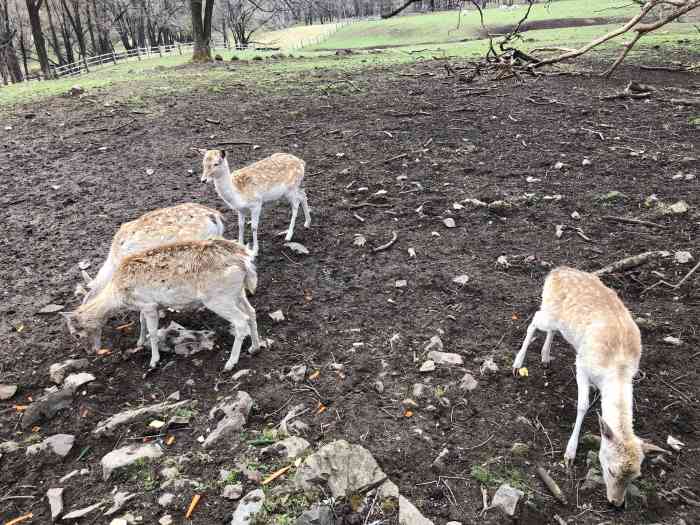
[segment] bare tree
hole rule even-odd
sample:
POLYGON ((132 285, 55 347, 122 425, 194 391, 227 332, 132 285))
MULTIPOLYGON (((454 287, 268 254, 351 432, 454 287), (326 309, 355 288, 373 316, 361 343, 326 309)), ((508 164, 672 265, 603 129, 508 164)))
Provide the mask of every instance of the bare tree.
POLYGON ((14 21, 11 19, 9 9, 8 0, 0 0, 0 73, 6 85, 8 81, 14 83, 23 81, 23 77, 20 65, 18 61, 14 41, 17 31, 14 21))
POLYGON ((42 71, 45 78, 50 78, 52 75, 41 24, 40 10, 44 0, 26 0, 27 11, 37 56, 42 71))
POLYGON ((204 13, 202 13, 202 0, 190 0, 193 36, 194 43, 192 60, 195 62, 207 62, 212 60, 210 41, 211 42, 212 16, 214 4, 214 0, 205 0, 204 13))

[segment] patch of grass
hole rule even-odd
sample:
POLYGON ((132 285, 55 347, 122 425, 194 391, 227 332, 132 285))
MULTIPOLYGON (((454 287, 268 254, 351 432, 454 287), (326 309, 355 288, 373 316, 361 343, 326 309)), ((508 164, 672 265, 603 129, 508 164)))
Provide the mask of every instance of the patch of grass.
POLYGON ((474 465, 470 471, 470 476, 483 485, 490 487, 494 487, 506 483, 525 492, 530 492, 530 488, 528 483, 527 478, 523 472, 516 468, 497 465, 474 465))
POLYGON ((691 126, 700 127, 700 116, 696 116, 692 117, 689 117, 688 121, 691 126))
POLYGON ((222 482, 224 485, 233 484, 239 482, 241 474, 240 472, 236 470, 231 470, 228 475, 222 482))
POLYGON ((298 516, 310 507, 315 502, 319 500, 319 495, 311 493, 294 493, 277 496, 270 496, 266 498, 262 511, 253 517, 250 525, 291 525, 295 523, 298 516))
POLYGON ((155 464, 146 458, 140 458, 125 470, 125 475, 126 479, 137 483, 142 487, 144 491, 150 492, 158 488, 159 484, 157 475, 155 471, 155 464))

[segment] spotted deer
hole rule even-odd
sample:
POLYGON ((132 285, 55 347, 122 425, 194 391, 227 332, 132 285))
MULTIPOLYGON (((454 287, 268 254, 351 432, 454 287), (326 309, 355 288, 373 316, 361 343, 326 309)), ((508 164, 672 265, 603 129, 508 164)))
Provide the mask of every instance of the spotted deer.
POLYGON ((223 235, 224 229, 222 215, 219 211, 194 203, 185 203, 175 206, 153 210, 132 221, 122 224, 112 239, 110 250, 106 259, 93 280, 85 271, 83 275, 89 290, 82 302, 87 302, 98 293, 109 282, 114 271, 120 262, 128 255, 178 241, 189 240, 202 240, 223 235))
POLYGON ((561 266, 550 273, 544 283, 541 306, 528 328, 524 342, 513 363, 514 374, 523 366, 527 350, 536 330, 547 332, 541 352, 542 363, 547 366, 550 361, 550 347, 556 330, 576 349, 576 377, 578 389, 577 418, 565 452, 565 461, 570 467, 574 462, 582 423, 589 406, 589 387, 594 386, 600 391, 602 413, 599 417, 601 440, 599 457, 609 503, 621 509, 624 505, 626 489, 630 482, 639 477, 645 452, 667 452, 662 449, 637 437, 633 429, 633 378, 638 371, 641 352, 641 339, 639 329, 625 306, 616 293, 605 286, 596 275, 561 266))
POLYGON ((250 165, 231 172, 225 150, 193 149, 203 157, 203 170, 201 180, 206 183, 213 181, 217 192, 229 207, 237 212, 239 229, 238 242, 244 243, 245 211, 250 210, 253 242, 253 254, 258 255, 258 227, 263 204, 284 197, 288 200, 292 208, 292 217, 285 238, 288 242, 292 239, 299 206, 301 204, 305 217, 304 227, 309 228, 311 220, 306 194, 302 186, 306 162, 290 154, 277 153, 250 165))
POLYGON ((115 268, 109 281, 85 303, 72 312, 63 314, 71 334, 79 338, 88 338, 95 349, 100 349, 102 328, 109 315, 124 310, 139 311, 147 326, 151 347, 150 367, 155 367, 160 358, 158 347, 158 308, 163 307, 178 309, 190 309, 203 306, 230 322, 235 338, 231 353, 224 369, 229 372, 238 362, 243 340, 248 333, 252 340, 251 352, 256 351, 260 345, 255 311, 246 298, 246 289, 253 294, 257 285, 257 276, 253 257, 249 250, 235 241, 213 239, 185 241, 164 245, 126 256, 115 268))

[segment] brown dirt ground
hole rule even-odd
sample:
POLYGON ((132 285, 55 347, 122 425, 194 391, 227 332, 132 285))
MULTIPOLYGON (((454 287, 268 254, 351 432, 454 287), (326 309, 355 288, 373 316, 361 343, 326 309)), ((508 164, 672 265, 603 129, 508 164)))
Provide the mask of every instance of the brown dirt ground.
MULTIPOLYGON (((103 108, 97 92, 86 99, 56 99, 12 112, 0 148, 1 204, 0 269, 2 276, 0 381, 20 384, 16 398, 0 403, 0 441, 32 439, 32 432, 20 432, 14 406, 37 398, 49 384, 48 365, 81 353, 56 317, 36 315, 46 303, 73 305, 78 260, 89 259, 95 272, 118 225, 148 210, 192 200, 225 211, 228 236, 235 237, 235 215, 189 169, 200 171, 199 159, 188 148, 229 140, 251 140, 261 148, 235 147, 229 155, 236 166, 278 151, 289 151, 307 160, 306 186, 314 223, 308 231, 298 224, 295 239, 310 248, 309 257, 288 252, 275 234, 287 226, 288 206, 267 206, 263 212, 258 293, 253 297, 262 336, 275 340, 273 350, 242 357, 239 367, 255 371, 239 383, 257 402, 249 423, 251 432, 280 421, 286 404, 307 403, 313 414, 320 400, 329 407, 323 414, 306 416, 314 446, 340 438, 366 446, 409 499, 439 525, 450 521, 503 523, 496 511, 479 518, 483 499, 471 469, 489 463, 494 490, 499 478, 519 480, 529 494, 517 523, 550 523, 555 514, 576 523, 697 523, 700 510, 667 492, 680 487, 700 488, 699 430, 698 420, 700 273, 675 292, 662 287, 642 293, 659 275, 677 282, 690 268, 668 262, 606 277, 635 315, 652 318, 656 327, 643 330, 644 353, 635 392, 636 433, 663 445, 669 433, 687 444, 687 451, 668 456, 668 466, 645 462, 640 489, 647 500, 631 502, 623 515, 609 513, 601 490, 583 494, 577 488, 586 471, 583 446, 573 473, 567 474, 560 460, 575 417, 576 392, 572 350, 557 337, 550 371, 540 367, 536 340, 529 355, 529 378, 513 379, 509 366, 535 310, 548 263, 593 270, 617 259, 649 250, 688 250, 700 258, 698 180, 671 180, 678 172, 698 174, 698 131, 688 120, 698 112, 666 102, 667 93, 642 101, 599 99, 635 79, 660 87, 698 88, 698 76, 624 68, 613 81, 584 76, 547 77, 521 84, 482 81, 470 86, 444 77, 441 63, 430 62, 409 67, 363 71, 346 77, 372 87, 368 91, 320 95, 292 85, 284 95, 254 96, 233 85, 220 94, 202 90, 181 98, 162 96, 149 99, 145 114, 133 114, 126 104, 103 108), (465 369, 442 367, 427 375, 418 372, 427 340, 439 332, 447 350, 464 356, 465 369), (490 201, 527 194, 535 194, 529 202, 501 214, 470 208, 454 210, 452 204, 468 197, 490 201), (663 202, 688 201, 691 214, 660 218, 642 203, 653 193, 663 202), (545 465, 567 494, 569 505, 556 503, 534 474, 538 464, 545 465), (300 362, 321 373, 300 387, 279 376, 300 362), (421 380, 428 388, 410 417, 404 417, 401 403, 421 380), (664 229, 605 221, 604 215, 633 216, 663 224, 664 229), (445 446, 451 451, 442 479, 431 470, 431 462, 445 446), (456 387, 466 368, 480 381, 477 390, 466 394, 456 387), (581 227, 590 243, 568 231, 559 239, 554 234, 557 223, 581 227), (503 255, 535 257, 504 270, 494 264, 503 255), (518 440, 531 446, 526 458, 513 457, 509 449, 518 440), (481 361, 493 356, 500 372, 480 375, 481 361), (372 248, 387 241, 395 230, 399 240, 387 251, 372 254, 372 248), (136 122, 115 132, 83 132, 116 126, 133 118, 136 122), (287 320, 274 325, 267 313, 282 308, 287 320), (614 189, 626 197, 613 203, 599 198, 614 189), (468 96, 471 87, 491 88, 484 96, 468 96), (356 233, 368 238, 364 248, 352 245, 356 233), (661 341, 670 335, 684 342, 677 348, 661 341), (460 287, 452 278, 467 273, 471 281, 460 287), (521 415, 538 426, 536 431, 515 420, 521 415), (441 219, 453 217, 457 227, 447 230, 441 219), (373 385, 381 374, 385 389, 380 395, 373 385), (435 71, 436 77, 399 76, 435 71), (401 337, 392 350, 389 340, 394 333, 401 337), (363 202, 387 206, 350 208, 363 202), (409 282, 405 288, 394 287, 399 278, 409 282), (329 365, 343 363, 342 374, 329 365)), ((97 422, 127 407, 163 399, 177 389, 200 404, 191 430, 180 431, 168 457, 201 449, 195 439, 210 426, 205 416, 218 397, 240 387, 221 373, 232 340, 221 320, 208 313, 167 314, 190 328, 215 328, 221 351, 188 359, 163 357, 175 364, 143 377, 148 355, 128 353, 137 336, 114 328, 138 317, 122 313, 110 321, 104 337, 113 354, 89 359, 98 382, 76 397, 73 408, 40 425, 37 434, 75 433, 78 443, 63 462, 48 458, 26 461, 22 452, 0 458, 0 495, 34 495, 35 500, 9 499, 0 504, 1 521, 33 510, 33 523, 49 523, 44 491, 73 468, 90 468, 90 474, 70 480, 64 498, 70 510, 105 498, 116 483, 102 483, 99 460, 117 441, 90 435, 97 422)), ((208 458, 195 453, 184 475, 211 482, 246 446, 245 442, 215 449, 208 458)), ((153 524, 161 513, 155 502, 160 492, 140 479, 124 478, 117 482, 121 490, 146 491, 128 508, 153 524)), ((192 523, 226 523, 235 505, 210 485, 192 523)), ((181 492, 174 515, 178 524, 194 490, 181 492)), ((596 432, 595 404, 585 421, 584 431, 596 432)), ((119 442, 144 435, 144 427, 134 425, 119 442)), ((321 83, 329 72, 312 72, 321 83)))

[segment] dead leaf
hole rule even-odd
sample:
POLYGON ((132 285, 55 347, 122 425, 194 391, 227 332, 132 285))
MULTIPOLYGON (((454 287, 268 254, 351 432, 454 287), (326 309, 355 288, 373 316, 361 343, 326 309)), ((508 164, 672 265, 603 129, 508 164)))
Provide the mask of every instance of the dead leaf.
POLYGON ((262 481, 260 485, 266 485, 283 475, 292 468, 292 464, 282 468, 273 473, 262 481))
POLYGON ((190 519, 191 516, 193 512, 197 506, 201 498, 201 494, 195 494, 193 497, 191 502, 187 510, 185 517, 186 519, 190 519))
POLYGON ((320 375, 320 370, 316 370, 316 371, 312 373, 309 377, 309 380, 313 380, 319 377, 320 375))
POLYGON ((319 409, 318 407, 317 415, 319 415, 326 411, 327 410, 327 406, 326 406, 321 403, 319 403, 319 409))
POLYGON ((106 356, 111 354, 113 352, 109 349, 103 348, 104 349, 99 349, 96 351, 96 355, 101 356, 106 356))
POLYGON ((414 413, 410 410, 407 409, 404 413, 404 417, 408 418, 413 417, 414 413))
POLYGON ((14 408, 16 412, 24 412, 29 407, 26 405, 14 405, 14 408))

